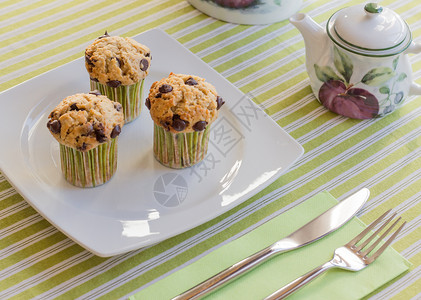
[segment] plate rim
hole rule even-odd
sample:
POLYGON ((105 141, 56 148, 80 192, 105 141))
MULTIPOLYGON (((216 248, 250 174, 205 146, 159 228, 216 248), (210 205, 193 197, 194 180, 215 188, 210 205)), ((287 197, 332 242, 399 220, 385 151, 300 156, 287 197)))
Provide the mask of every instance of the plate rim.
MULTIPOLYGON (((73 235, 63 228, 62 224, 58 223, 51 218, 51 216, 41 209, 29 194, 29 188, 16 181, 4 167, 3 161, 0 157, 0 169, 3 175, 6 179, 32 208, 33 208, 44 218, 51 224, 76 243, 98 256, 107 257, 125 253, 149 245, 138 246, 139 242, 129 246, 123 247, 116 251, 111 252, 103 251, 85 243, 73 235)), ((245 201, 272 183, 288 170, 290 166, 296 162, 304 154, 304 148, 293 138, 278 124, 270 117, 266 118, 274 126, 289 138, 289 141, 293 143, 297 151, 295 158, 289 165, 278 172, 260 185, 244 195, 239 200, 235 201, 235 205, 231 206, 227 209, 218 211, 217 213, 201 219, 201 221, 190 226, 182 228, 169 236, 164 236, 159 239, 154 239, 154 242, 148 245, 155 244, 189 230, 207 222, 232 209, 245 201)), ((154 28, 143 32, 133 37, 135 39, 147 33, 150 34, 156 33, 163 34, 181 47, 185 51, 189 52, 196 60, 201 62, 202 66, 207 68, 213 72, 222 80, 238 93, 240 93, 245 96, 238 88, 210 66, 203 61, 188 49, 160 28, 154 28)), ((0 98, 6 93, 20 88, 25 84, 53 72, 63 68, 67 65, 77 63, 75 62, 84 58, 80 57, 34 77, 5 90, 0 93, 0 98)), ((249 99, 248 101, 257 107, 259 106, 249 99)))

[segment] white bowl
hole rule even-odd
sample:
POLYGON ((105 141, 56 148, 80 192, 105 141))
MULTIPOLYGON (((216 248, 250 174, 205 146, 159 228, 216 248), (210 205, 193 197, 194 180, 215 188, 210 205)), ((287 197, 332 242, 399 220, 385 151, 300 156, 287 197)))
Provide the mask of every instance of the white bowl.
POLYGON ((278 22, 287 19, 299 10, 302 4, 302 0, 189 0, 187 1, 197 9, 210 16, 227 22, 233 23, 254 25, 263 24, 268 24, 278 22))

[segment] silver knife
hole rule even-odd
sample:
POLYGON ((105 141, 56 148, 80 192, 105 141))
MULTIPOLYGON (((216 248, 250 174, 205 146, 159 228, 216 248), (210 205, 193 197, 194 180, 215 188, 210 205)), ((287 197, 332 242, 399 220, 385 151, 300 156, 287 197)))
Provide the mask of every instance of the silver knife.
POLYGON ((304 246, 325 236, 337 229, 346 223, 361 209, 368 198, 370 193, 367 188, 363 188, 340 202, 300 228, 286 237, 233 265, 174 298, 172 300, 198 299, 213 291, 238 276, 243 274, 263 262, 277 254, 292 250, 304 246))

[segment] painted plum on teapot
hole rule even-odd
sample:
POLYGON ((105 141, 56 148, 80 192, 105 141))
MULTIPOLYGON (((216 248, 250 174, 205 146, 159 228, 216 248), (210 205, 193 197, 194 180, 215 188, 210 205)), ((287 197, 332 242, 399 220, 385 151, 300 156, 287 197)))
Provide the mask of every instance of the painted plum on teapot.
POLYGON ((338 114, 352 118, 361 119, 368 119, 382 116, 391 112, 399 105, 405 97, 404 92, 408 87, 403 86, 407 77, 406 73, 402 71, 399 65, 400 57, 398 54, 394 59, 370 58, 365 57, 363 62, 357 61, 359 56, 349 53, 333 44, 333 64, 324 65, 314 64, 314 73, 317 78, 317 83, 314 89, 318 100, 328 109, 338 114))

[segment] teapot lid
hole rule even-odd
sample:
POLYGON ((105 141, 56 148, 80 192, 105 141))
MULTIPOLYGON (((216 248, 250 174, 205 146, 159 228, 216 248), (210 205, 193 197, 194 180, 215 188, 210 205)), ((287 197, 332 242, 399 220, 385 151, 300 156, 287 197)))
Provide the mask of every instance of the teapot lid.
POLYGON ((394 55, 403 51, 408 47, 412 40, 411 34, 408 24, 396 13, 393 10, 379 6, 376 2, 367 4, 353 6, 342 9, 333 14, 327 23, 327 31, 330 37, 335 43, 349 51, 369 56, 387 56, 394 55))

